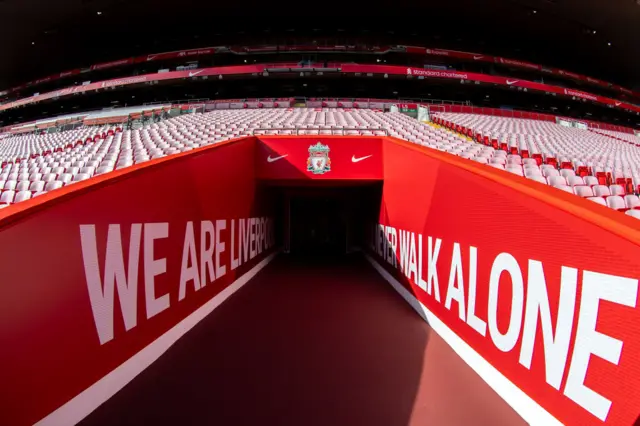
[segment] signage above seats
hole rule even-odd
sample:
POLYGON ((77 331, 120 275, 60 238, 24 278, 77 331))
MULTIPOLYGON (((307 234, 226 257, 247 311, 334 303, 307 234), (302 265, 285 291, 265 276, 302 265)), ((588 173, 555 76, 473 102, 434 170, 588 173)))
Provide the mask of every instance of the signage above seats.
POLYGON ((568 78, 606 88, 612 89, 624 94, 640 98, 640 93, 598 79, 559 69, 546 67, 528 62, 489 55, 442 49, 434 49, 411 46, 380 46, 366 47, 351 45, 322 46, 312 45, 284 46, 272 45, 273 46, 225 47, 210 47, 152 54, 91 65, 90 67, 62 72, 40 79, 0 92, 0 96, 19 91, 40 84, 83 73, 137 63, 192 57, 227 52, 239 55, 257 53, 277 52, 281 51, 290 52, 305 52, 309 51, 334 52, 354 52, 374 54, 384 54, 390 52, 395 52, 449 57, 462 60, 496 63, 511 66, 553 74, 562 77, 568 78))
MULTIPOLYGON (((525 91, 534 90, 570 96, 574 99, 588 100, 635 113, 640 115, 640 107, 608 98, 580 91, 534 82, 484 74, 452 71, 448 72, 428 69, 386 65, 362 65, 350 63, 340 65, 336 72, 362 74, 403 75, 408 77, 429 78, 440 78, 496 84, 520 88, 525 91)), ((85 86, 75 86, 7 103, 0 106, 0 111, 6 110, 41 101, 96 90, 164 80, 181 79, 195 77, 233 75, 263 75, 264 71, 274 64, 254 64, 248 65, 214 67, 185 71, 180 71, 148 74, 125 78, 121 78, 92 83, 85 86)), ((313 72, 313 66, 308 69, 313 72)))
POLYGON ((640 93, 628 89, 620 86, 597 79, 579 74, 555 68, 546 67, 525 61, 504 58, 502 57, 468 52, 440 49, 433 49, 411 46, 404 46, 407 53, 449 57, 462 60, 494 63, 542 72, 573 79, 577 81, 588 83, 605 88, 613 89, 624 94, 640 97, 640 93))

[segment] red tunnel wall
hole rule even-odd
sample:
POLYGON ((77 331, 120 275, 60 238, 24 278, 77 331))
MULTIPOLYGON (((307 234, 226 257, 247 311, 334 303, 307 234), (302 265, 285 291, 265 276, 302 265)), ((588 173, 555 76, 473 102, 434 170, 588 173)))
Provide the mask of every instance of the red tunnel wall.
MULTIPOLYGON (((95 183, 82 183, 67 188, 68 194, 56 199, 56 193, 43 196, 54 199, 48 203, 38 199, 15 206, 15 210, 38 206, 2 220, 0 231, 0 269, 3 275, 0 297, 0 424, 15 425, 33 424, 72 398, 142 349, 219 293, 268 254, 266 249, 234 270, 231 261, 232 242, 230 234, 233 220, 235 231, 235 252, 239 243, 239 219, 270 216, 272 206, 255 193, 254 156, 255 140, 250 138, 175 158, 164 159, 151 166, 144 164, 138 170, 115 172, 119 177, 98 177, 95 183), (84 255, 80 226, 94 224, 100 282, 104 287, 106 246, 108 230, 111 224, 120 224, 121 244, 112 245, 116 252, 121 246, 125 273, 129 276, 131 269, 129 262, 132 228, 141 223, 138 249, 137 300, 125 297, 137 309, 126 331, 118 291, 111 309, 97 315, 113 319, 113 335, 105 331, 101 343, 93 310, 98 311, 98 301, 93 308, 88 293, 88 268, 92 267, 90 236, 94 233, 87 227, 84 255), (201 221, 211 221, 214 232, 205 236, 209 242, 220 230, 220 240, 225 246, 219 264, 227 269, 224 275, 215 263, 217 245, 213 252, 213 268, 216 280, 209 274, 206 285, 196 292, 194 280, 186 281, 184 299, 179 300, 183 258, 187 260, 186 268, 193 264, 189 244, 183 256, 189 221, 192 221, 197 272, 200 277, 201 221), (148 286, 154 289, 156 301, 147 306, 148 286), (153 286, 148 276, 155 270, 153 286), (226 221, 222 230, 220 219, 226 221)), ((264 249, 270 239, 262 239, 264 249)), ((111 255, 116 264, 118 255, 111 255)))
MULTIPOLYGON (((607 420, 605 424, 632 425, 640 411, 640 338, 640 316, 636 310, 640 251, 638 244, 638 225, 633 219, 572 195, 455 157, 407 143, 387 141, 384 145, 384 188, 379 223, 372 231, 370 248, 377 258, 421 303, 476 352, 538 404, 508 391, 498 392, 527 420, 539 423, 544 421, 537 404, 565 424, 603 424, 596 414, 607 420), (543 337, 536 300, 547 301, 553 334, 543 337), (525 367, 519 360, 533 341, 531 368, 525 367), (566 296, 561 327, 557 327, 561 288, 566 296), (582 388, 581 370, 586 369, 585 386, 602 396, 588 401, 589 390, 582 388), (554 336, 569 346, 546 344, 542 341, 554 336), (491 310, 495 316, 496 330, 492 333, 488 324, 491 310), (613 339, 623 342, 619 363, 615 358, 617 343, 613 339), (500 265, 513 268, 513 276, 501 271, 500 265), (433 275, 438 281, 439 301, 436 294, 433 275), (561 271, 564 266, 567 275, 561 285, 561 271), (470 291, 470 281, 475 288, 475 303, 470 291), (439 249, 434 268, 428 260, 435 258, 439 249), (608 278, 588 271, 619 277, 608 278), (567 383, 570 370, 573 385, 567 383), (609 337, 597 336, 593 329, 609 337), (498 302, 490 305, 490 297, 498 302), (493 272, 495 285, 491 286, 493 272)), ((490 374, 480 374, 495 388, 498 383, 490 374)))
MULTIPOLYGON (((84 390, 213 298, 268 254, 266 250, 236 269, 231 269, 231 219, 237 232, 240 219, 270 216, 273 206, 256 191, 256 179, 309 179, 305 166, 309 145, 321 141, 331 146, 332 170, 313 179, 385 179, 379 223, 388 226, 378 242, 393 241, 392 231, 409 231, 419 247, 419 236, 423 235, 422 252, 415 255, 416 271, 409 280, 394 266, 386 266, 435 316, 528 397, 501 393, 521 414, 533 419, 536 403, 566 424, 600 424, 596 416, 565 395, 570 370, 578 371, 581 364, 575 347, 589 347, 585 338, 594 325, 598 332, 623 342, 617 365, 594 354, 581 361, 586 370, 584 385, 612 402, 606 413, 606 424, 630 425, 640 412, 640 338, 640 323, 636 309, 640 235, 635 219, 542 185, 452 156, 387 138, 344 139, 327 137, 273 138, 243 139, 148 163, 83 182, 3 210, 0 217, 0 247, 6 247, 0 259, 4 285, 0 286, 0 348, 12 348, 0 351, 0 423, 22 425, 39 420, 84 390), (518 315, 512 318, 513 289, 505 272, 498 281, 496 327, 502 335, 515 326, 513 347, 498 349, 487 326, 484 337, 469 325, 470 246, 477 249, 475 325, 489 321, 490 272, 499 253, 509 253, 522 277, 523 313, 531 305, 530 286, 533 261, 540 261, 545 282, 534 289, 546 289, 549 299, 551 328, 555 337, 561 287, 570 296, 575 286, 574 311, 568 317, 570 333, 565 357, 558 343, 548 357, 554 364, 566 357, 557 390, 547 383, 543 337, 538 319, 530 370, 520 364, 524 320, 518 315), (135 326, 129 316, 127 332, 118 295, 114 296, 114 328, 112 340, 102 328, 102 345, 88 291, 90 240, 83 256, 80 225, 95 225, 99 278, 104 280, 107 235, 110 223, 121 225, 123 270, 128 274, 130 237, 134 224, 167 224, 168 236, 162 237, 162 226, 140 225, 140 239, 135 326), (200 260, 200 221, 227 220, 219 241, 226 244, 220 263, 226 266, 226 274, 196 292, 193 280, 186 282, 184 299, 179 301, 182 260, 191 257, 188 244, 185 252, 187 222, 194 221, 194 254, 200 260), (442 240, 436 268, 441 302, 416 285, 420 278, 429 281, 428 237, 442 240), (155 270, 155 299, 168 293, 170 306, 148 319, 146 314, 163 308, 159 302, 146 303, 148 277, 144 274, 145 253, 149 271, 155 270), (269 165, 284 168, 285 173, 266 172, 264 154, 288 154, 292 157, 269 165), (606 282, 601 275, 585 287, 585 270, 629 279, 606 282), (560 285, 561 266, 576 269, 575 285, 570 278, 560 285), (460 268, 451 268, 455 242, 460 246, 460 268), (166 272, 155 262, 166 258, 166 272), (449 294, 456 294, 448 309, 445 305, 449 294), (351 159, 374 155, 358 163, 351 159)), ((615 342, 606 340, 590 349, 595 352, 602 348, 615 351, 615 342)), ((402 265, 400 248, 383 257, 402 265)), ((496 376, 478 371, 489 383, 496 376)))

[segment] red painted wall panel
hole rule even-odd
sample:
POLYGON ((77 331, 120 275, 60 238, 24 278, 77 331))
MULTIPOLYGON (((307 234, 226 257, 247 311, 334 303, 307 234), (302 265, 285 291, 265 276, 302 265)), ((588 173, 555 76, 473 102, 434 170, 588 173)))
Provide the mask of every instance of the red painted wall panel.
MULTIPOLYGON (((0 381, 0 424, 24 425, 36 422, 92 384, 150 343, 221 291, 266 255, 266 250, 234 270, 231 264, 231 227, 233 219, 236 233, 240 219, 269 216, 272 207, 255 192, 254 159, 254 139, 246 139, 162 162, 93 184, 81 184, 87 188, 41 205, 27 215, 8 216, 0 224, 0 246, 4 247, 0 261, 3 279, 0 288, 0 381), (88 292, 87 264, 91 263, 89 254, 83 252, 80 229, 82 225, 94 225, 99 266, 99 280, 104 278, 107 234, 111 223, 120 225, 125 270, 128 275, 131 233, 136 224, 143 224, 140 228, 135 325, 126 331, 121 300, 114 295, 112 338, 101 343, 88 292), (226 229, 220 228, 220 239, 226 246, 220 257, 220 265, 226 269, 225 275, 213 264, 216 278, 196 291, 194 281, 186 282, 184 298, 180 300, 180 283, 187 223, 193 220, 196 256, 199 263, 201 252, 201 221, 211 221, 215 228, 225 219, 226 229), (145 245, 150 233, 166 226, 167 235, 153 240, 153 259, 166 262, 165 272, 155 263, 155 299, 167 294, 169 306, 150 318, 146 300, 149 293, 147 274, 153 271, 154 265, 145 263, 145 257, 151 256, 150 247, 145 245)), ((235 250, 237 254, 239 235, 235 233, 235 250)), ((210 244, 215 233, 204 236, 210 244)), ((36 199, 23 204, 42 202, 36 199)), ((90 251, 90 243, 83 248, 90 251)))
POLYGON ((638 221, 569 194, 455 157, 405 143, 385 142, 384 147, 384 188, 379 223, 391 227, 372 231, 373 250, 380 261, 430 310, 485 359, 555 417, 566 424, 594 425, 603 424, 596 414, 606 419, 606 424, 631 425, 640 413, 640 315, 636 307, 640 257, 638 221), (554 334, 567 332, 568 349, 546 359, 539 317, 536 332, 525 331, 526 309, 535 306, 530 291, 541 288, 535 278, 537 262, 541 262, 554 334), (577 403, 569 397, 568 384, 571 369, 575 379, 580 377, 581 364, 586 364, 585 386, 601 395, 604 400, 577 403), (576 274, 575 296, 566 298, 573 311, 563 308, 566 317, 563 326, 557 327, 561 286, 570 294, 571 278, 561 284, 562 267, 576 274), (580 354, 587 350, 615 352, 617 345, 611 338, 623 342, 619 363, 604 360, 602 353, 588 355, 585 363, 580 354), (525 333, 534 342, 531 366, 520 364, 525 333), (415 239, 417 267, 411 272, 411 249, 406 256, 401 253, 402 241, 415 239), (501 274, 496 259, 502 253, 502 259, 511 258, 517 272, 512 279, 506 271, 501 274), (558 390, 547 382, 547 365, 559 366, 558 390), (476 282, 475 315, 485 327, 470 319, 470 284, 476 282), (592 320, 596 330, 608 337, 598 343, 586 331, 592 320), (614 285, 601 276, 590 275, 589 271, 623 278, 623 282, 614 285), (600 300, 593 311, 594 294, 607 292, 612 300, 600 300), (429 238, 433 257, 440 246, 435 268, 429 264, 429 238), (508 334, 513 326, 513 340, 506 345, 498 334, 508 334), (490 332, 490 313, 496 317, 497 332, 490 332), (437 273, 439 298, 433 280, 429 291, 429 276, 437 273), (499 273, 496 286, 491 283, 492 267, 499 273), (512 285, 513 280, 522 280, 522 285, 512 285), (422 235, 422 252, 418 241, 422 235), (491 306, 490 297, 498 302, 491 306), (584 327, 579 337, 578 327, 584 327), (457 252, 460 266, 456 267, 457 252), (402 265, 408 256, 407 267, 402 265), (605 401, 611 401, 609 410, 605 401))

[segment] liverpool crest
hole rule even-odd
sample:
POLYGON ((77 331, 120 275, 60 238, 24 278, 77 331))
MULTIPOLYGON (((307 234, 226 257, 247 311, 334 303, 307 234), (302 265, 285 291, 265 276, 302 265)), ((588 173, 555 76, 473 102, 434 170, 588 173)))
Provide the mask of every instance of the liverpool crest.
POLYGON ((320 141, 318 143, 309 147, 309 157, 307 161, 307 170, 315 174, 323 174, 331 170, 331 161, 329 157, 329 153, 330 149, 328 145, 323 145, 320 141))

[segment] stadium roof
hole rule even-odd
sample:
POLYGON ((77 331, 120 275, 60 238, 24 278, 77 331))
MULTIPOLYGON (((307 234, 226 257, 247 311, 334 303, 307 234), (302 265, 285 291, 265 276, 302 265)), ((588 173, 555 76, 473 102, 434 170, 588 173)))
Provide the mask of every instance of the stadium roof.
POLYGON ((0 0, 0 32, 2 60, 0 64, 0 90, 57 72, 130 56, 179 49, 241 43, 252 44, 312 37, 370 40, 376 43, 403 43, 438 48, 450 48, 505 56, 562 68, 638 89, 640 82, 640 6, 636 0, 492 0, 451 0, 438 2, 409 0, 353 2, 318 0, 276 2, 248 0, 237 1, 95 0, 62 0, 45 2, 32 0, 0 0))

